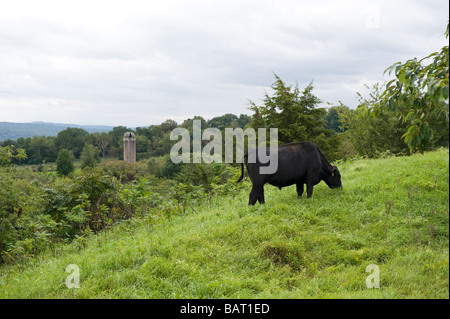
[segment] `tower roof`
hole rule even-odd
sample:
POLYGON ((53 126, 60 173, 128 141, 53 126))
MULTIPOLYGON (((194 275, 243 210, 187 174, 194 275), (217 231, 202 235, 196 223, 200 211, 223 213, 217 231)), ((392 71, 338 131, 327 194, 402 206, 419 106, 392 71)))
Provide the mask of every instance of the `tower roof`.
POLYGON ((130 132, 127 132, 124 134, 124 138, 134 138, 136 137, 134 133, 130 132))

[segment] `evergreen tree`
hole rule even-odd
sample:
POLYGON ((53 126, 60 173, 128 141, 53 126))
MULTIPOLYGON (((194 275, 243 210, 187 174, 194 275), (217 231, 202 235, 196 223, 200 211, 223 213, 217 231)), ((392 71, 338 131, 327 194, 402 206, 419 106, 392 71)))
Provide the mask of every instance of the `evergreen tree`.
POLYGON ((275 75, 276 81, 272 84, 273 96, 266 93, 263 101, 265 105, 257 106, 252 100, 250 108, 254 113, 252 117, 252 125, 255 130, 261 127, 278 129, 278 136, 279 144, 302 141, 310 141, 318 144, 324 153, 338 148, 334 144, 338 143, 338 139, 332 138, 334 132, 326 127, 325 119, 326 113, 326 109, 317 107, 321 101, 312 93, 313 87, 312 82, 301 92, 297 84, 295 87, 289 86, 284 83, 279 76, 275 75))
POLYGON ((58 156, 56 161, 58 174, 63 175, 65 176, 74 171, 74 167, 73 160, 74 162, 74 157, 72 153, 66 149, 63 149, 59 151, 58 156))

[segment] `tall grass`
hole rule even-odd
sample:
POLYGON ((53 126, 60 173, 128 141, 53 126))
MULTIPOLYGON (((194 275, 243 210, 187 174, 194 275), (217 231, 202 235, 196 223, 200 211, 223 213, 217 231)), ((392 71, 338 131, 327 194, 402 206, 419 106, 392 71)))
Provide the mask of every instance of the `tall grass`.
POLYGON ((449 172, 448 149, 441 150, 420 155, 372 160, 355 160, 339 164, 342 175, 343 190, 330 189, 323 183, 315 186, 313 198, 297 198, 294 186, 281 190, 266 184, 265 192, 266 204, 249 207, 247 203, 250 184, 235 196, 216 197, 202 202, 191 202, 184 215, 155 223, 145 218, 123 221, 107 232, 88 237, 82 245, 75 243, 66 246, 60 256, 44 255, 39 259, 30 260, 23 270, 16 266, 5 266, 0 269, 0 297, 5 298, 449 298, 449 172), (80 288, 68 289, 64 283, 68 275, 65 271, 68 264, 76 264, 80 270, 80 288), (380 273, 380 289, 366 287, 366 267, 371 264, 378 265, 380 273))

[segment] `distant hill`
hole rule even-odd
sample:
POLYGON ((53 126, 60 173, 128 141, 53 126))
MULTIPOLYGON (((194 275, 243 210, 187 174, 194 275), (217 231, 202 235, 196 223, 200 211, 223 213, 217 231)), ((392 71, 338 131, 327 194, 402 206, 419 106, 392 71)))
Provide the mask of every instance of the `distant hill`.
POLYGON ((77 128, 81 128, 85 130, 90 133, 101 132, 110 132, 113 128, 112 126, 92 125, 84 125, 68 124, 45 122, 18 123, 6 122, 0 122, 0 142, 9 139, 16 140, 21 137, 25 138, 29 137, 38 136, 56 136, 59 132, 68 128, 69 127, 77 128))

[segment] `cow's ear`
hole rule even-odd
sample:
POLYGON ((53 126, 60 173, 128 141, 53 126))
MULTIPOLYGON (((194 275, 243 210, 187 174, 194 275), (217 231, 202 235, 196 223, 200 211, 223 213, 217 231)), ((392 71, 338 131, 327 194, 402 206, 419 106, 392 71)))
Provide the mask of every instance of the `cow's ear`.
POLYGON ((335 175, 336 169, 337 168, 333 166, 332 173, 331 171, 331 176, 334 177, 335 175))

